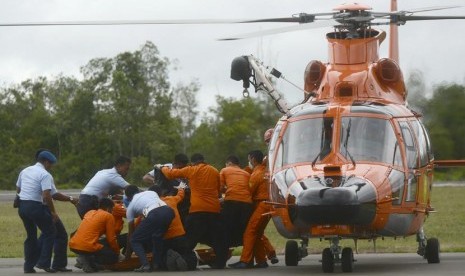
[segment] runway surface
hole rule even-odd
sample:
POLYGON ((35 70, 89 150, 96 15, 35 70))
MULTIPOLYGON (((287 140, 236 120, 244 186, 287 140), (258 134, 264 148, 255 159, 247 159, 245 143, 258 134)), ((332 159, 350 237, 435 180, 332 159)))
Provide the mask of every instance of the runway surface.
MULTIPOLYGON (((298 266, 292 267, 286 267, 284 263, 284 256, 279 256, 280 262, 265 269, 233 269, 227 268, 223 270, 217 270, 211 269, 207 266, 201 266, 197 271, 181 272, 153 272, 153 275, 219 275, 225 276, 230 275, 252 276, 257 275, 329 275, 333 274, 358 275, 406 275, 410 276, 439 275, 465 275, 465 253, 441 253, 441 262, 438 264, 429 264, 419 256, 415 254, 355 254, 356 261, 353 273, 346 273, 342 272, 340 266, 336 265, 333 273, 323 273, 321 269, 320 255, 312 255, 308 256, 301 261, 298 266)), ((19 258, 13 258, 11 259, 0 259, 0 275, 24 275, 22 267, 23 260, 19 258)), ((73 272, 63 273, 56 273, 52 275, 62 275, 85 274, 82 270, 74 268, 75 258, 70 258, 68 267, 73 268, 73 272)), ((104 271, 96 273, 99 275, 140 275, 140 273, 130 272, 123 272, 104 271)), ((235 256, 230 259, 228 263, 232 263, 237 261, 239 257, 235 256)), ((49 274, 41 270, 37 270, 35 275, 42 274, 49 274)))

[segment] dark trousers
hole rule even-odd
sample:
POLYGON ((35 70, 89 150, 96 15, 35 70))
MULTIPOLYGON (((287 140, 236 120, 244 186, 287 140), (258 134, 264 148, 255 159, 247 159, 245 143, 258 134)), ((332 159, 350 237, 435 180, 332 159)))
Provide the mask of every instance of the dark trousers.
POLYGON ((189 247, 189 243, 187 237, 184 235, 170 239, 164 240, 164 263, 166 263, 166 253, 170 248, 178 253, 179 253, 186 262, 188 266, 188 270, 195 270, 197 266, 197 262, 198 262, 195 252, 191 249, 189 247))
POLYGON ((99 200, 97 196, 92 195, 80 194, 79 199, 79 201, 76 208, 79 215, 82 220, 84 216, 88 211, 93 210, 97 210, 98 208, 98 204, 99 200))
POLYGON ((99 250, 94 252, 90 252, 72 249, 72 247, 70 250, 77 254, 82 256, 87 259, 88 262, 92 265, 96 264, 105 265, 109 265, 118 262, 119 253, 114 252, 109 246, 104 246, 103 248, 99 250))
POLYGON ((252 203, 248 203, 239 201, 229 200, 225 200, 222 207, 221 216, 224 226, 226 243, 228 247, 232 247, 241 246, 243 242, 243 236, 245 229, 247 225, 253 209, 252 203))
POLYGON ((163 237, 174 217, 174 211, 168 206, 163 206, 152 210, 148 214, 146 218, 142 220, 133 233, 130 241, 134 252, 139 258, 141 265, 149 265, 144 248, 144 243, 152 242, 152 264, 157 267, 162 267, 164 247, 163 237))
POLYGON ((212 247, 216 254, 215 263, 212 265, 216 268, 224 268, 227 260, 228 251, 228 247, 225 240, 224 229, 219 213, 201 212, 195 212, 189 214, 186 219, 186 223, 185 228, 190 250, 194 250, 194 249, 198 243, 203 243, 212 247))
MULTIPOLYGON (((59 220, 55 221, 54 225, 56 230, 55 235, 53 247, 53 261, 51 267, 54 268, 64 268, 68 265, 67 257, 68 239, 68 235, 64 226, 60 218, 59 220)), ((39 241, 39 251, 42 246, 44 237, 43 232, 39 238, 38 243, 39 241)))
POLYGON ((36 264, 43 267, 50 267, 52 253, 56 231, 55 225, 48 207, 39 202, 36 201, 22 200, 18 209, 18 213, 23 222, 27 235, 24 245, 24 254, 25 256, 24 271, 31 271, 36 264), (39 243, 37 237, 37 228, 39 228, 41 232, 41 245, 39 249, 39 243))
MULTIPOLYGON (((125 250, 126 252, 127 237, 127 233, 123 233, 125 234, 117 234, 116 238, 117 240, 117 242, 120 248, 120 253, 124 254, 125 250)), ((109 247, 109 244, 106 238, 104 236, 99 239, 99 243, 103 244, 104 246, 109 247)))

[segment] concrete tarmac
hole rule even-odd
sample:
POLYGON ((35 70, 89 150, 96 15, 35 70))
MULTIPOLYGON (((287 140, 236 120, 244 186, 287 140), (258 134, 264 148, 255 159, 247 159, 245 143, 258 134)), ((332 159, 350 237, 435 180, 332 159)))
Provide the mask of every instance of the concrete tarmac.
MULTIPOLYGON (((335 265, 334 274, 357 275, 384 275, 388 276, 397 275, 415 276, 436 275, 465 275, 465 253, 441 253, 441 262, 438 264, 429 264, 421 257, 416 254, 355 254, 356 261, 353 273, 346 273, 342 272, 340 265, 335 265)), ((212 269, 207 266, 200 266, 196 271, 182 272, 162 272, 144 273, 144 275, 150 274, 157 275, 217 275, 221 274, 222 276, 233 275, 247 276, 262 275, 328 275, 328 273, 323 273, 321 266, 321 255, 311 255, 304 258, 300 261, 298 266, 290 267, 286 267, 284 263, 284 256, 279 256, 279 263, 275 265, 271 265, 265 269, 233 269, 227 268, 223 270, 218 270, 212 269)), ((0 275, 10 276, 23 275, 23 260, 19 258, 12 258, 10 259, 0 259, 0 275)), ((75 258, 70 258, 68 267, 73 269, 73 272, 61 273, 56 273, 52 275, 64 275, 85 274, 83 271, 74 267, 75 258)), ((102 271, 93 274, 102 275, 140 275, 140 273, 130 272, 124 272, 102 271)), ((232 263, 238 261, 239 257, 233 256, 227 263, 232 263)), ((36 269, 37 271, 36 275, 40 275, 49 274, 44 271, 36 269)))

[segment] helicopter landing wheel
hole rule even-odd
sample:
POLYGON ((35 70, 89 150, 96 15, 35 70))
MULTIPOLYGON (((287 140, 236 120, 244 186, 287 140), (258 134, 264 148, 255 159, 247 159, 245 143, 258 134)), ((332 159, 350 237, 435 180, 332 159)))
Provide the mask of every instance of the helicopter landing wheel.
POLYGON ((330 248, 325 248, 322 253, 322 266, 323 272, 328 273, 332 273, 334 270, 334 258, 333 253, 332 253, 330 248))
POLYGON ((299 257, 299 249, 297 241, 293 240, 289 240, 286 242, 285 253, 285 262, 286 266, 296 266, 298 265, 299 257))
POLYGON ((347 248, 343 248, 341 256, 341 267, 343 272, 353 272, 354 266, 354 257, 352 248, 346 247, 347 248))
POLYGON ((440 247, 439 242, 437 238, 431 238, 427 240, 427 242, 425 250, 425 259, 426 257, 428 263, 440 263, 440 259, 439 255, 440 251, 440 247))

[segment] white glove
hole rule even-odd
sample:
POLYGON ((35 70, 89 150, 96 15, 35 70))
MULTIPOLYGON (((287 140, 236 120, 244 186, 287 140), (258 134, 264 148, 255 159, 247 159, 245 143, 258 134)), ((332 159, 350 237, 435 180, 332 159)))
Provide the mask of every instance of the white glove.
POLYGON ((125 255, 120 253, 118 257, 118 262, 123 262, 121 261, 125 260, 125 255))
POLYGON ((165 164, 158 164, 154 165, 154 169, 161 169, 163 167, 167 167, 171 169, 172 169, 173 166, 172 163, 167 163, 165 164))
POLYGON ((182 181, 180 183, 176 188, 179 189, 183 189, 187 188, 187 186, 186 182, 182 181))

